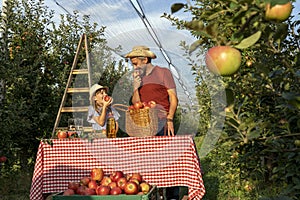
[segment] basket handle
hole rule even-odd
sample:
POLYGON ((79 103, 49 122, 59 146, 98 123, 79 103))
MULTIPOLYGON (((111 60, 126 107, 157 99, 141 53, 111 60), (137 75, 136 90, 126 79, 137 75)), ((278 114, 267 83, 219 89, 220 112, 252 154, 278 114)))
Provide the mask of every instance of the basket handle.
POLYGON ((112 107, 118 110, 120 110, 126 112, 128 110, 128 106, 123 104, 113 104, 112 107))
MULTIPOLYGON (((128 111, 128 106, 123 104, 114 104, 111 106, 118 110, 124 111, 124 112, 128 111)), ((167 115, 169 113, 167 111, 160 109, 155 109, 158 111, 163 113, 167 115)))

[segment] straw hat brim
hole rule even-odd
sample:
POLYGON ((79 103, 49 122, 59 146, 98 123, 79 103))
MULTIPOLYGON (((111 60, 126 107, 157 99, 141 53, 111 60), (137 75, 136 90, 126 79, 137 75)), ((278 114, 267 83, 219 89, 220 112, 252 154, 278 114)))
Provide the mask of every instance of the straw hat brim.
POLYGON ((131 52, 128 53, 124 56, 127 58, 142 57, 146 57, 154 59, 156 58, 156 55, 151 51, 150 50, 148 47, 144 46, 137 46, 133 48, 131 52))

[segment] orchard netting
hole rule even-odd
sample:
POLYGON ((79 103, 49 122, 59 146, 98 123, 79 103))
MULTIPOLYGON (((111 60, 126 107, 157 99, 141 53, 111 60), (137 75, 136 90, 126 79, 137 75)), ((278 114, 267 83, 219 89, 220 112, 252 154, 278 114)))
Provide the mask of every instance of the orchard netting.
MULTIPOLYGON (((113 52, 116 58, 124 61, 124 66, 126 66, 131 70, 133 69, 129 62, 123 56, 131 50, 133 46, 142 45, 148 46, 158 57, 151 62, 155 65, 169 68, 173 74, 177 87, 178 100, 179 100, 178 110, 180 113, 180 125, 177 132, 177 135, 191 134, 196 135, 198 130, 199 120, 201 116, 200 107, 196 93, 199 82, 195 81, 197 74, 192 69, 191 61, 187 57, 187 49, 182 47, 190 45, 196 40, 188 31, 182 30, 178 30, 173 26, 169 20, 162 16, 164 13, 171 14, 171 6, 175 3, 192 3, 188 1, 178 0, 161 1, 157 0, 138 1, 140 0, 103 0, 99 1, 95 0, 46 0, 45 3, 49 8, 55 10, 56 14, 72 14, 75 10, 81 15, 86 15, 90 17, 91 22, 95 22, 100 26, 105 26, 105 36, 109 48, 114 49, 119 48, 118 52, 113 52)), ((208 72, 202 72, 206 76, 201 79, 206 82, 208 88, 214 86, 212 91, 219 87, 218 91, 211 95, 211 124, 207 133, 199 133, 205 136, 200 156, 204 156, 211 150, 218 139, 222 130, 224 120, 224 116, 220 115, 225 106, 225 97, 224 88, 217 77, 210 78, 208 72)), ((124 88, 124 82, 130 83, 131 79, 131 72, 121 78, 114 87, 113 95, 114 103, 128 103, 130 95, 133 91, 131 87, 124 88)), ((186 12, 180 11, 171 15, 188 21, 193 18, 186 12)), ((193 60, 199 62, 198 65, 203 65, 203 60, 204 56, 198 53, 189 55, 193 60)), ((121 119, 120 126, 121 130, 125 130, 125 126, 121 119)), ((93 56, 97 56, 97 50, 91 50, 93 56)), ((92 80, 92 84, 97 82, 97 80, 92 80)), ((91 65, 96 65, 99 63, 91 63, 91 65)))

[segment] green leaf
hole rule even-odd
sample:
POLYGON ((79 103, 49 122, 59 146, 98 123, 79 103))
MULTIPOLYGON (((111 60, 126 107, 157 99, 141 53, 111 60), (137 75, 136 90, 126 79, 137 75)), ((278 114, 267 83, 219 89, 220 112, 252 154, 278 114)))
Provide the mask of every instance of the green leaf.
POLYGON ((189 53, 191 53, 197 49, 202 43, 202 40, 198 40, 196 41, 191 44, 189 49, 189 53))
POLYGON ((240 49, 244 49, 249 47, 253 45, 259 40, 261 35, 261 31, 257 31, 256 33, 244 39, 238 44, 235 46, 233 47, 240 49))
POLYGON ((182 3, 176 3, 172 5, 171 8, 171 12, 172 14, 178 11, 184 7, 186 5, 182 3))
POLYGON ((250 140, 260 137, 260 132, 256 130, 254 131, 252 131, 247 134, 248 139, 250 140))
POLYGON ((271 6, 272 7, 278 4, 278 5, 282 5, 287 3, 291 1, 289 0, 270 0, 266 2, 270 2, 271 6))

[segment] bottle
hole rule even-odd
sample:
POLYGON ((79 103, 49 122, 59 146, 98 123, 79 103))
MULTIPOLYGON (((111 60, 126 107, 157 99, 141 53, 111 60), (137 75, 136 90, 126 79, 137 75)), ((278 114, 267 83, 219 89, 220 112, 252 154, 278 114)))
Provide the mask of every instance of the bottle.
POLYGON ((116 124, 115 119, 111 110, 111 108, 108 114, 107 122, 106 127, 106 132, 107 138, 116 138, 116 124))

